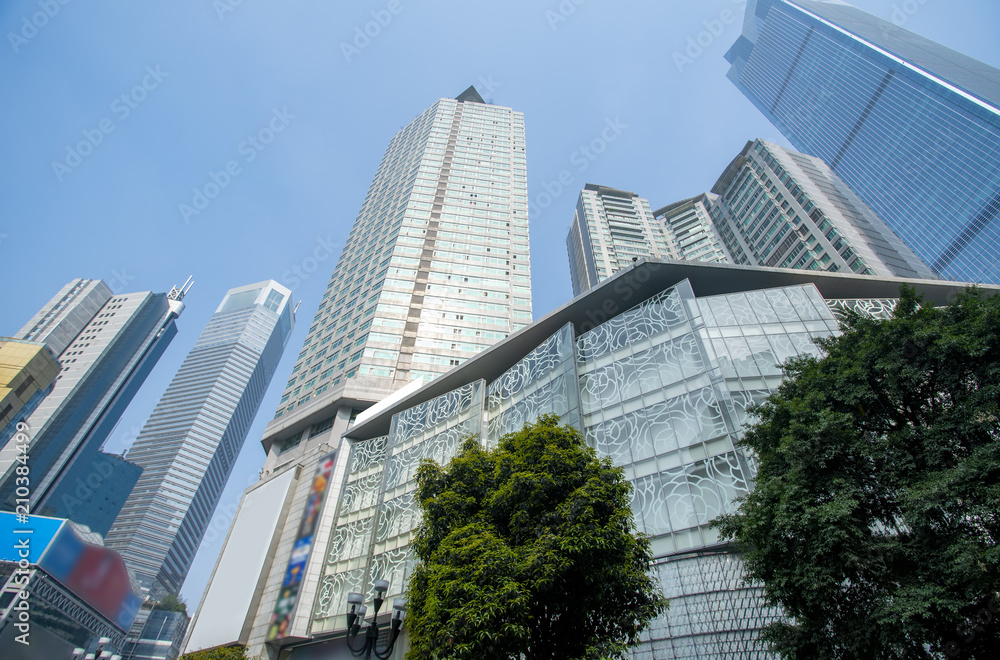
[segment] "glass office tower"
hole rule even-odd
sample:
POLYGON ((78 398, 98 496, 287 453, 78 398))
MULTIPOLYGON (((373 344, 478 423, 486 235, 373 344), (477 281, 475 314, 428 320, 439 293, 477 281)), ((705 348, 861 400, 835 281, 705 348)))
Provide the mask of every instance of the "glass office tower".
POLYGON ((157 597, 179 591, 294 325, 290 291, 272 280, 229 290, 129 450, 128 459, 143 468, 142 475, 107 536, 106 545, 119 552, 145 592, 157 597))
POLYGON ((355 376, 372 376, 386 379, 390 390, 417 376, 429 381, 531 321, 531 308, 525 146, 523 114, 506 107, 486 104, 472 87, 455 99, 440 99, 396 134, 390 141, 323 297, 277 411, 278 418, 355 376))
POLYGON ((749 0, 743 34, 725 56, 732 65, 728 76, 798 150, 823 159, 935 272, 948 279, 1000 283, 1000 221, 1000 71, 870 15, 848 4, 810 0, 749 0))

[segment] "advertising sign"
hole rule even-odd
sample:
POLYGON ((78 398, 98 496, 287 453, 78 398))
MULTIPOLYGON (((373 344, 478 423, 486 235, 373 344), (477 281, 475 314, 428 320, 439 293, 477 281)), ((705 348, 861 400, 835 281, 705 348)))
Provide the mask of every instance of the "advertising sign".
POLYGON ((337 451, 324 456, 320 461, 303 512, 302 518, 285 573, 282 585, 269 628, 267 639, 271 640, 287 636, 310 553, 323 504, 335 462, 337 451))

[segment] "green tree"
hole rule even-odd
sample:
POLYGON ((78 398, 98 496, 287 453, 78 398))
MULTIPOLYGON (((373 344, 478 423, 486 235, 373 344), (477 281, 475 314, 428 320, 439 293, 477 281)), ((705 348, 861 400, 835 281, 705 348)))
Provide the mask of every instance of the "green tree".
POLYGON ((609 459, 600 460, 575 429, 559 425, 558 416, 548 415, 518 432, 503 437, 495 450, 484 450, 476 439, 466 439, 460 452, 445 468, 427 460, 419 468, 417 498, 424 516, 411 544, 420 560, 408 585, 409 660, 448 658, 479 660, 486 658, 523 658, 530 660, 620 657, 666 604, 650 571, 651 554, 647 537, 636 533, 630 504, 631 486, 609 459))
POLYGON ((175 593, 169 593, 156 603, 153 609, 178 612, 182 612, 187 616, 187 610, 186 603, 175 593))
POLYGON ((186 654, 182 655, 180 660, 249 660, 244 646, 238 646, 221 647, 217 647, 186 654))
POLYGON ((945 309, 926 305, 912 289, 904 288, 893 318, 883 321, 851 316, 842 326, 842 335, 820 342, 826 356, 794 359, 784 366, 788 378, 774 395, 754 410, 760 421, 748 430, 741 444, 756 453, 760 463, 754 489, 743 499, 738 511, 717 520, 723 538, 735 541, 744 556, 749 577, 763 582, 768 599, 783 606, 791 619, 771 625, 764 635, 787 658, 904 658, 993 657, 1000 645, 997 611, 1000 569, 1000 299, 970 288, 945 309))

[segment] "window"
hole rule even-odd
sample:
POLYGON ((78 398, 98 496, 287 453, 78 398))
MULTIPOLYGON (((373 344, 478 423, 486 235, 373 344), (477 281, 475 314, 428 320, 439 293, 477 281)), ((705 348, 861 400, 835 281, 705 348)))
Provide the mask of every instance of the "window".
POLYGON ((334 415, 314 425, 309 436, 312 437, 330 430, 333 426, 336 416, 334 415))
MULTIPOLYGON (((282 441, 278 453, 279 455, 287 452, 300 444, 302 439, 302 434, 300 431, 299 433, 289 438, 282 441)), ((291 405, 288 410, 291 410, 291 405)))

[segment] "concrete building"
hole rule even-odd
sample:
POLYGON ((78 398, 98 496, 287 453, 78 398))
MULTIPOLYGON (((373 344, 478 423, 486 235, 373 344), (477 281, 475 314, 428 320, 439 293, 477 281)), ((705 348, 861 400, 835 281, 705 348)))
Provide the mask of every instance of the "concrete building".
POLYGON ((713 223, 709 208, 718 196, 708 193, 674 203, 654 211, 653 215, 672 238, 678 259, 721 263, 726 263, 730 261, 728 253, 713 223))
POLYGON ((364 419, 375 402, 391 401, 439 377, 531 321, 524 116, 510 108, 487 104, 472 87, 453 99, 440 99, 397 133, 389 143, 309 331, 276 414, 260 441, 268 454, 260 483, 247 490, 212 578, 212 584, 192 622, 186 650, 238 642, 260 647, 268 640, 286 640, 304 634, 316 588, 316 559, 325 555, 331 513, 323 506, 327 493, 341 487, 336 478, 341 435, 353 424, 364 419))
POLYGON ((939 275, 950 280, 1000 283, 1000 221, 1000 71, 844 3, 809 0, 749 0, 742 34, 725 56, 732 65, 728 77, 785 136, 797 150, 822 159, 939 275))
POLYGON ((824 270, 886 276, 935 279, 935 274, 822 160, 793 151, 763 140, 749 141, 711 189, 714 196, 709 207, 715 229, 725 246, 732 263, 785 268, 824 270))
MULTIPOLYGON (((651 536, 656 574, 672 607, 654 622, 634 658, 762 657, 766 652, 758 631, 782 614, 765 603, 760 585, 743 585, 741 560, 708 524, 748 490, 754 476, 752 460, 737 445, 750 404, 761 401, 782 382, 778 365, 793 356, 818 353, 814 340, 837 332, 837 318, 847 309, 878 317, 891 313, 901 284, 910 283, 932 303, 943 304, 964 286, 960 283, 682 261, 643 260, 419 389, 401 391, 349 422, 337 401, 316 412, 308 434, 322 441, 321 457, 263 480, 246 491, 186 642, 186 651, 238 642, 249 644, 249 654, 274 659, 350 657, 344 643, 348 592, 361 592, 370 602, 374 580, 389 580, 388 599, 402 595, 413 565, 408 542, 419 517, 413 497, 415 472, 422 458, 447 461, 470 432, 486 445, 549 412, 580 429, 592 447, 621 465, 634 488, 633 510, 640 530, 651 536), (297 586, 292 603, 266 594, 281 583, 297 586), (301 506, 294 482, 309 484, 301 506)), ((406 649, 405 632, 392 657, 401 659, 406 649)))
MULTIPOLYGON (((32 476, 31 509, 38 512, 47 506, 59 511, 59 503, 50 501, 54 492, 68 475, 89 474, 89 468, 73 465, 83 457, 92 457, 103 444, 140 387, 177 332, 175 321, 184 309, 182 300, 187 289, 175 287, 167 294, 148 292, 116 294, 101 280, 76 279, 68 284, 17 333, 17 339, 45 344, 59 359, 60 371, 52 390, 27 419, 32 476)), ((17 451, 9 442, 0 452, 0 506, 13 511, 14 468, 17 451)), ((78 521, 87 524, 86 503, 77 508, 78 521)))
POLYGON ((178 594, 295 323, 290 291, 272 280, 229 290, 141 430, 128 454, 130 459, 144 470, 107 535, 106 544, 120 553, 145 593, 157 599, 169 593, 178 594))
POLYGON ((653 217, 648 200, 630 192, 588 183, 581 192, 567 239, 573 294, 579 295, 621 270, 632 266, 636 258, 679 258, 676 247, 662 224, 653 217))
POLYGON ((17 424, 28 417, 51 390, 59 371, 59 365, 53 352, 41 343, 24 341, 6 337, 0 337, 0 447, 4 446, 16 432, 17 424))

